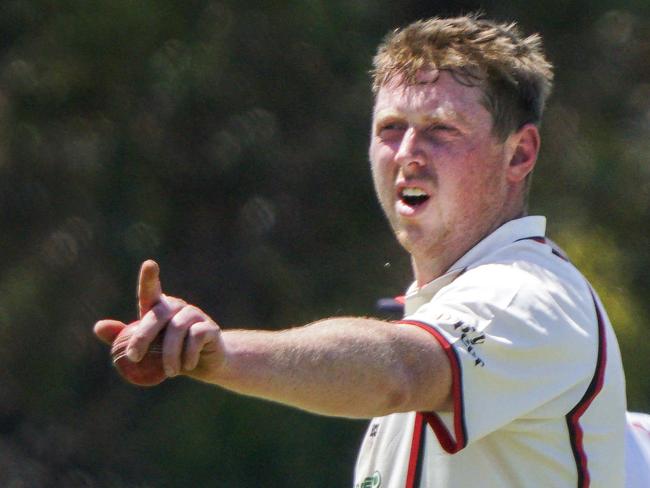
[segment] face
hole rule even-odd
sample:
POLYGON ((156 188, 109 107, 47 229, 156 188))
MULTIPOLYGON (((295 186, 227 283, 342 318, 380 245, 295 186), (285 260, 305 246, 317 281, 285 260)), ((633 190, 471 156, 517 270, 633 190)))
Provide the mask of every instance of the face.
POLYGON ((412 255, 416 261, 436 258, 447 253, 457 253, 450 265, 480 239, 503 222, 508 193, 507 170, 509 157, 506 143, 501 143, 492 133, 492 116, 481 103, 481 88, 461 85, 447 72, 442 71, 437 78, 433 72, 420 73, 416 83, 407 86, 394 82, 382 87, 378 92, 374 109, 371 142, 369 151, 375 188, 380 202, 399 241, 412 255))

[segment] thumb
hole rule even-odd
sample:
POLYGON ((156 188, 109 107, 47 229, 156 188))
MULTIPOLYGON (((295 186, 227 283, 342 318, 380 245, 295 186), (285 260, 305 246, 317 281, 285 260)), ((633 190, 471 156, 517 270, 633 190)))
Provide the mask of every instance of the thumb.
POLYGON ((147 260, 141 265, 138 282, 138 304, 139 318, 145 314, 160 300, 162 293, 159 275, 160 270, 158 264, 152 260, 147 260))
POLYGON ((101 320, 96 323, 94 327, 94 332, 97 337, 102 341, 110 345, 121 331, 127 326, 124 323, 119 321, 110 319, 101 320))

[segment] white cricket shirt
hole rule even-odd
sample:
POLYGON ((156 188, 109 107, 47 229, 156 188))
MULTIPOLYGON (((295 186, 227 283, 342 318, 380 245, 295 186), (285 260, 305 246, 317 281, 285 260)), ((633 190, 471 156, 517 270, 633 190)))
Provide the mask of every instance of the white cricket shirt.
POLYGON ((632 412, 627 412, 626 416, 627 424, 625 439, 626 469, 626 488, 646 488, 650 487, 650 415, 644 413, 632 412))
POLYGON ((355 470, 354 488, 515 487, 592 487, 615 488, 624 486, 625 386, 620 354, 615 336, 601 303, 584 278, 545 237, 545 217, 526 217, 506 223, 475 246, 453 266, 447 274, 420 288, 412 284, 406 295, 404 323, 423 328, 445 349, 453 371, 453 411, 397 413, 372 420, 363 442, 355 470))

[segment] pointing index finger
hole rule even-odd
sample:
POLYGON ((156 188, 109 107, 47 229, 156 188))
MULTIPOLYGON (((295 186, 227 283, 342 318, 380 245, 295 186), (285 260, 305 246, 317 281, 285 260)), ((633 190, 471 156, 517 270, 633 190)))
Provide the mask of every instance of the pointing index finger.
POLYGON ((147 260, 141 265, 138 282, 138 305, 139 317, 141 318, 160 300, 162 293, 161 285, 159 276, 160 270, 158 264, 152 260, 147 260))

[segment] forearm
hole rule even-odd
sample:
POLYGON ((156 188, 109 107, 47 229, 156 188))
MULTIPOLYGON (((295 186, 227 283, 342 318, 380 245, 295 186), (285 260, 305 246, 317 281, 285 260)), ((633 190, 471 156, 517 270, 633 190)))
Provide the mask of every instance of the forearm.
POLYGON ((280 402, 320 414, 350 417, 370 417, 419 408, 429 408, 443 405, 448 388, 444 376, 437 385, 434 376, 448 365, 440 363, 440 355, 431 356, 432 338, 423 336, 421 331, 411 330, 405 331, 408 327, 365 318, 336 318, 322 321, 307 326, 277 332, 236 330, 223 332, 224 355, 222 365, 202 378, 232 391, 280 402), (430 384, 439 389, 440 405, 434 405, 436 400, 423 399, 420 390, 422 386, 430 384))

